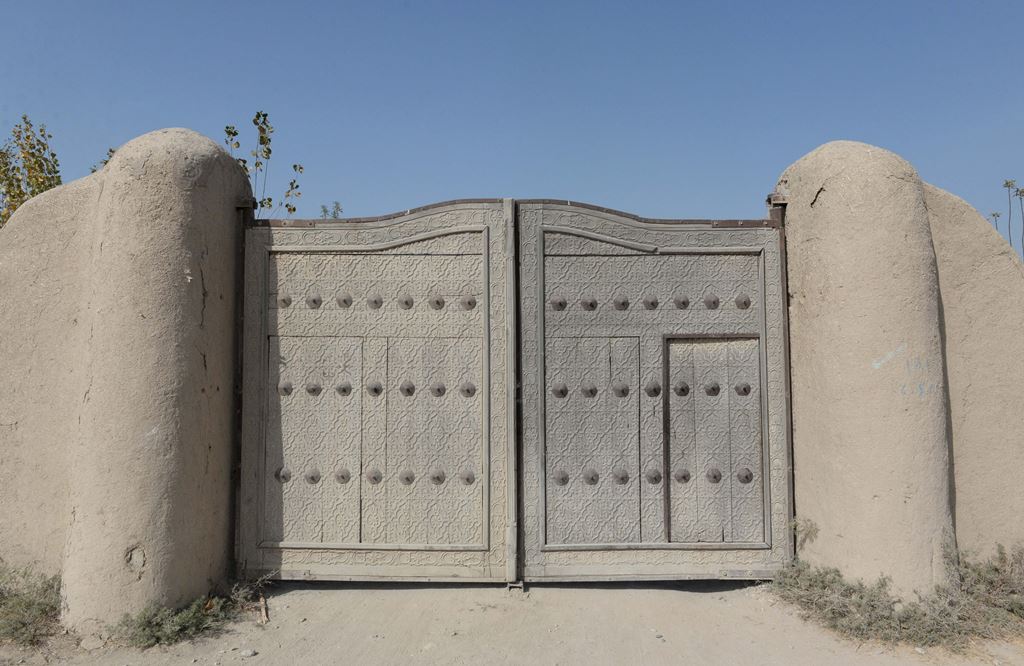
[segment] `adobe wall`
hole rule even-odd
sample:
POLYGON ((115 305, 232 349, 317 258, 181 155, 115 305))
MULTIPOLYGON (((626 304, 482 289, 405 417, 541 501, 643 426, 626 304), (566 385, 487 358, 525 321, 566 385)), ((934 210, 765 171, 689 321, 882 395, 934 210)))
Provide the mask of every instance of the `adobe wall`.
POLYGON ((956 533, 959 547, 978 556, 992 555, 997 543, 1008 547, 1024 543, 1024 488, 1018 478, 1024 467, 1024 279, 1024 266, 1015 251, 978 212, 957 196, 925 184, 925 198, 936 253, 944 324, 952 435, 956 533))
POLYGON ((871 580, 888 575, 899 593, 926 592, 947 579, 943 552, 954 546, 984 557, 1000 543, 1009 546, 1024 543, 1024 494, 1012 471, 1024 467, 1024 398, 1018 388, 1024 378, 1024 274, 1019 258, 978 213, 954 196, 922 182, 913 167, 892 152, 864 144, 844 141, 825 144, 787 168, 776 189, 788 197, 786 219, 790 312, 795 506, 798 524, 816 526, 817 536, 803 543, 798 556, 813 563, 837 567, 849 576, 871 580))
POLYGON ((0 556, 17 563, 35 563, 46 572, 63 569, 64 622, 82 631, 92 631, 151 602, 173 605, 195 598, 223 579, 230 566, 233 534, 230 516, 234 397, 236 261, 241 232, 237 205, 250 195, 247 182, 232 158, 210 140, 188 130, 172 129, 150 133, 124 145, 101 172, 38 197, 19 209, 0 234, 0 346, 5 384, 18 390, 0 393, 0 411, 5 420, 0 448, 13 462, 0 471, 0 526, 7 534, 0 556))

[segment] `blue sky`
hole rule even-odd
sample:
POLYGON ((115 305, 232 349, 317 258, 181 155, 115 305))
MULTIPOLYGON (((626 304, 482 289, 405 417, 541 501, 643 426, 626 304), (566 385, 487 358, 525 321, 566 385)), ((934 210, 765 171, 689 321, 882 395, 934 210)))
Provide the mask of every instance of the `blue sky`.
POLYGON ((758 217, 780 171, 804 153, 831 139, 857 139, 892 149, 911 161, 926 180, 957 193, 985 213, 1007 209, 1003 178, 1024 178, 1022 57, 1024 29, 1020 2, 973 1, 725 2, 490 2, 147 2, 19 2, 0 0, 5 56, 0 61, 0 131, 5 134, 23 112, 50 126, 67 181, 86 174, 108 149, 149 130, 184 125, 220 140, 225 123, 250 131, 253 111, 266 110, 276 128, 271 194, 283 192, 288 165, 298 160, 306 166, 300 215, 317 216, 320 204, 339 199, 347 216, 380 214, 451 198, 500 196, 568 198, 661 217, 758 217))

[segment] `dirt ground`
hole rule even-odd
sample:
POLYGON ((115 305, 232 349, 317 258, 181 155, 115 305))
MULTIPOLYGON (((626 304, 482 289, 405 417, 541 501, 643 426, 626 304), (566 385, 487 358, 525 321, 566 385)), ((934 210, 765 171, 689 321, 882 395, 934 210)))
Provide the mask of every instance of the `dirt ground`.
POLYGON ((435 586, 279 583, 269 594, 270 623, 262 627, 253 621, 239 622, 220 635, 193 643, 139 650, 113 646, 85 650, 69 638, 55 640, 43 650, 0 649, 0 664, 34 664, 51 663, 128 665, 147 664, 387 664, 751 664, 821 665, 862 664, 1024 664, 1024 644, 987 643, 974 646, 967 655, 952 655, 940 650, 850 643, 800 619, 792 608, 778 601, 765 587, 721 582, 694 583, 528 586, 525 592, 490 586, 435 586))

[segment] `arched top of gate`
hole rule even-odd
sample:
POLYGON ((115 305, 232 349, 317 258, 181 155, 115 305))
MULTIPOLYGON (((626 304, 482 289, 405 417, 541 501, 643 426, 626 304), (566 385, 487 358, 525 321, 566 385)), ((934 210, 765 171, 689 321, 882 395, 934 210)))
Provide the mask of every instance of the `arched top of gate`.
POLYGON ((696 225, 715 228, 774 228, 780 226, 781 220, 775 215, 761 219, 717 219, 695 218, 649 218, 616 209, 576 201, 559 199, 530 199, 469 198, 445 201, 377 216, 355 217, 331 219, 316 218, 310 219, 255 219, 252 224, 259 227, 311 228, 341 224, 343 225, 381 223, 419 214, 448 208, 475 204, 484 205, 498 205, 508 201, 517 206, 521 205, 545 207, 549 206, 604 214, 639 223, 657 225, 696 225))

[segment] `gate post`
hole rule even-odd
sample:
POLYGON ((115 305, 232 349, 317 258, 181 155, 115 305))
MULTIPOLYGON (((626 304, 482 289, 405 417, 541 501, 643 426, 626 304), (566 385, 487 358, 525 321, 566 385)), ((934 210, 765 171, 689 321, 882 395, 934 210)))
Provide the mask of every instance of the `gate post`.
POLYGON ((813 523, 819 535, 801 548, 801 557, 815 564, 835 566, 854 577, 870 579, 889 575, 897 592, 906 596, 915 590, 926 593, 945 580, 944 548, 952 544, 949 408, 941 333, 942 326, 936 265, 922 183, 912 166, 891 152, 854 142, 835 142, 824 145, 785 170, 777 189, 787 196, 786 225, 790 311, 795 505, 797 518, 813 523))
POLYGON ((96 631, 125 613, 136 613, 150 603, 174 605, 202 596, 225 577, 231 560, 230 496, 234 403, 235 265, 241 234, 235 205, 250 194, 247 182, 234 161, 211 140, 188 130, 172 129, 147 134, 123 146, 102 171, 103 191, 82 217, 93 237, 83 287, 89 338, 83 363, 88 384, 80 414, 79 436, 70 453, 70 519, 63 576, 64 622, 82 632, 96 631))

